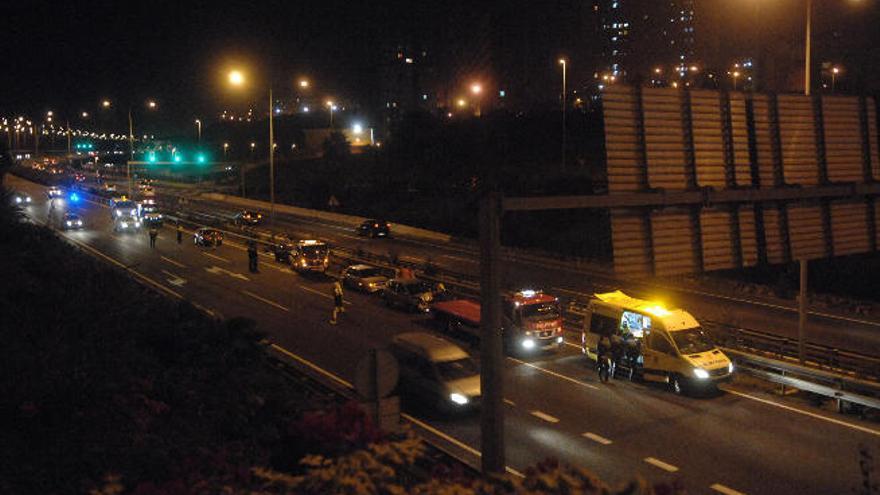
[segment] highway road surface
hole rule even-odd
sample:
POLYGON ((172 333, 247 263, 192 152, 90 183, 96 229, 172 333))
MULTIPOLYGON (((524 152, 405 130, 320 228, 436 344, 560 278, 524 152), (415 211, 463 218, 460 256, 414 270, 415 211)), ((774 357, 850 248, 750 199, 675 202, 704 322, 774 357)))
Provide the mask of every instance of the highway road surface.
MULTIPOLYGON (((509 468, 519 471, 549 456, 588 468, 612 483, 622 483, 639 474, 650 481, 681 480, 691 493, 762 493, 789 494, 850 492, 860 485, 859 448, 866 445, 875 455, 880 449, 880 424, 815 408, 797 397, 780 397, 738 378, 717 393, 696 397, 676 396, 662 387, 619 380, 601 384, 572 341, 560 353, 506 358, 504 385, 507 457, 509 468)), ((383 346, 397 333, 415 329, 435 331, 427 317, 386 308, 378 297, 346 291, 347 309, 338 326, 329 325, 332 278, 296 274, 264 253, 258 274, 248 273, 245 247, 231 238, 217 249, 196 247, 189 232, 178 246, 172 228, 161 230, 155 249, 150 249, 146 231, 139 234, 114 234, 108 209, 98 201, 87 200, 74 207, 85 218, 85 230, 62 233, 63 238, 104 261, 130 270, 136 278, 170 297, 190 301, 219 318, 246 317, 254 319, 274 344, 336 376, 351 382, 357 360, 371 347, 383 346)), ((407 403, 406 410, 460 452, 471 456, 479 451, 479 418, 475 413, 448 417, 407 403)), ((450 265, 474 274, 477 269, 471 253, 463 249, 438 251, 434 245, 394 239, 384 247, 405 250, 406 257, 447 259, 450 265)), ((357 238, 336 226, 303 223, 287 226, 290 232, 356 245, 387 242, 357 238)), ((49 208, 44 187, 9 176, 11 187, 31 193, 35 203, 25 211, 35 222, 46 223, 49 208)), ((547 270, 537 266, 512 264, 507 268, 508 284, 523 283, 547 270)), ((577 275, 558 274, 552 286, 586 293, 577 275)), ((776 317, 787 320, 788 314, 780 310, 776 317)))

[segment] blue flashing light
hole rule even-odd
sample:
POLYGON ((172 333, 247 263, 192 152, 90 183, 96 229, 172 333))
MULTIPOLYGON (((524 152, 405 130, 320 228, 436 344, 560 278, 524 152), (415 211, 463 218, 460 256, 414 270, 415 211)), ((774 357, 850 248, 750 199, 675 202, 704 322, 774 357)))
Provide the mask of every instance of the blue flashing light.
POLYGON ((73 203, 78 203, 80 199, 79 195, 75 192, 72 192, 69 196, 69 200, 73 203))
POLYGON ((154 163, 158 160, 157 159, 155 152, 150 152, 148 155, 148 160, 150 163, 154 163))

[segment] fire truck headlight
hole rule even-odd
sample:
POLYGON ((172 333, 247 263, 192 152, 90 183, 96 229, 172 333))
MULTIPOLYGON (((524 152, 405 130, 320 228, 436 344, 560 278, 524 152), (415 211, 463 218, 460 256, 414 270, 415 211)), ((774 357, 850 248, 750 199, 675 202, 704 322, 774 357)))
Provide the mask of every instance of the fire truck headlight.
POLYGON ((709 372, 701 368, 694 368, 693 372, 697 379, 708 379, 709 377, 709 372))
POLYGON ((72 222, 68 220, 68 221, 65 222, 67 226, 72 226, 72 222))
POLYGON ((450 395, 450 400, 455 403, 459 405, 464 405, 468 403, 469 402, 467 397, 461 394, 457 393, 453 393, 451 394, 450 395))
POLYGON ((728 364, 728 372, 731 373, 734 371, 734 365, 732 362, 728 364))
POLYGON ((535 347, 535 343, 533 339, 525 339, 522 341, 522 345, 524 349, 532 349, 535 347))

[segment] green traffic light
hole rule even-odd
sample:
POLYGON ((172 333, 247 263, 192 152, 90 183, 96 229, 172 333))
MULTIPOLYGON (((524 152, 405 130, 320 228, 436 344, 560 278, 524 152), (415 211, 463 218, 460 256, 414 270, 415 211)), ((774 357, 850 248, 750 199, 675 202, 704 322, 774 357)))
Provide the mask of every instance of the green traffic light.
POLYGON ((179 154, 176 154, 173 159, 174 163, 178 163, 182 162, 183 157, 179 154))
POLYGON ((153 152, 150 152, 148 156, 148 161, 151 163, 155 163, 157 159, 156 156, 157 155, 153 152))
POLYGON ((200 154, 197 155, 197 162, 201 164, 202 164, 206 163, 206 159, 205 155, 204 155, 200 153, 200 154))

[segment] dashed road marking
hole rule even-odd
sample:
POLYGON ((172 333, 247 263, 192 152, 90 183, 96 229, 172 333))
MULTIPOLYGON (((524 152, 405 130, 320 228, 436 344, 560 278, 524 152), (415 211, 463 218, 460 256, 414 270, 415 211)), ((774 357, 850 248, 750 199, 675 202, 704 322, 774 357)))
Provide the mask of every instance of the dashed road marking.
POLYGON ((535 365, 512 357, 507 357, 512 361, 518 364, 530 367, 538 370, 560 379, 591 389, 598 390, 599 388, 591 384, 577 380, 573 378, 561 374, 535 365))
MULTIPOLYGON (((327 294, 303 285, 299 285, 298 287, 304 290, 324 298, 333 300, 335 298, 331 295, 327 294)), ((353 304, 349 301, 343 300, 344 304, 350 305, 353 304)))
POLYGON ((186 265, 183 264, 172 259, 168 258, 164 256, 160 256, 161 259, 176 266, 180 268, 186 268, 186 265))
POLYGON ((246 290, 242 290, 241 292, 253 298, 265 303, 282 310, 286 312, 290 312, 288 308, 268 299, 262 297, 250 291, 246 290))
POLYGON ((505 399, 507 398, 503 399, 504 403, 509 405, 511 406, 515 406, 515 402, 509 399, 505 399))
POLYGON ((230 260, 227 259, 210 253, 204 252, 202 252, 203 255, 222 261, 226 263, 230 263, 230 260))
POLYGON ((584 432, 582 436, 593 441, 603 445, 609 445, 613 443, 612 440, 606 438, 597 434, 590 432, 584 432))
POLYGON ((530 412, 530 414, 538 418, 551 423, 558 423, 559 419, 555 417, 540 411, 535 410, 530 412))
POLYGON ((647 457, 643 459, 645 462, 665 471, 670 472, 676 472, 680 469, 675 466, 668 463, 662 461, 653 457, 647 457))
POLYGON ((718 483, 716 483, 710 486, 711 489, 723 494, 728 495, 745 495, 745 493, 741 492, 718 483))

